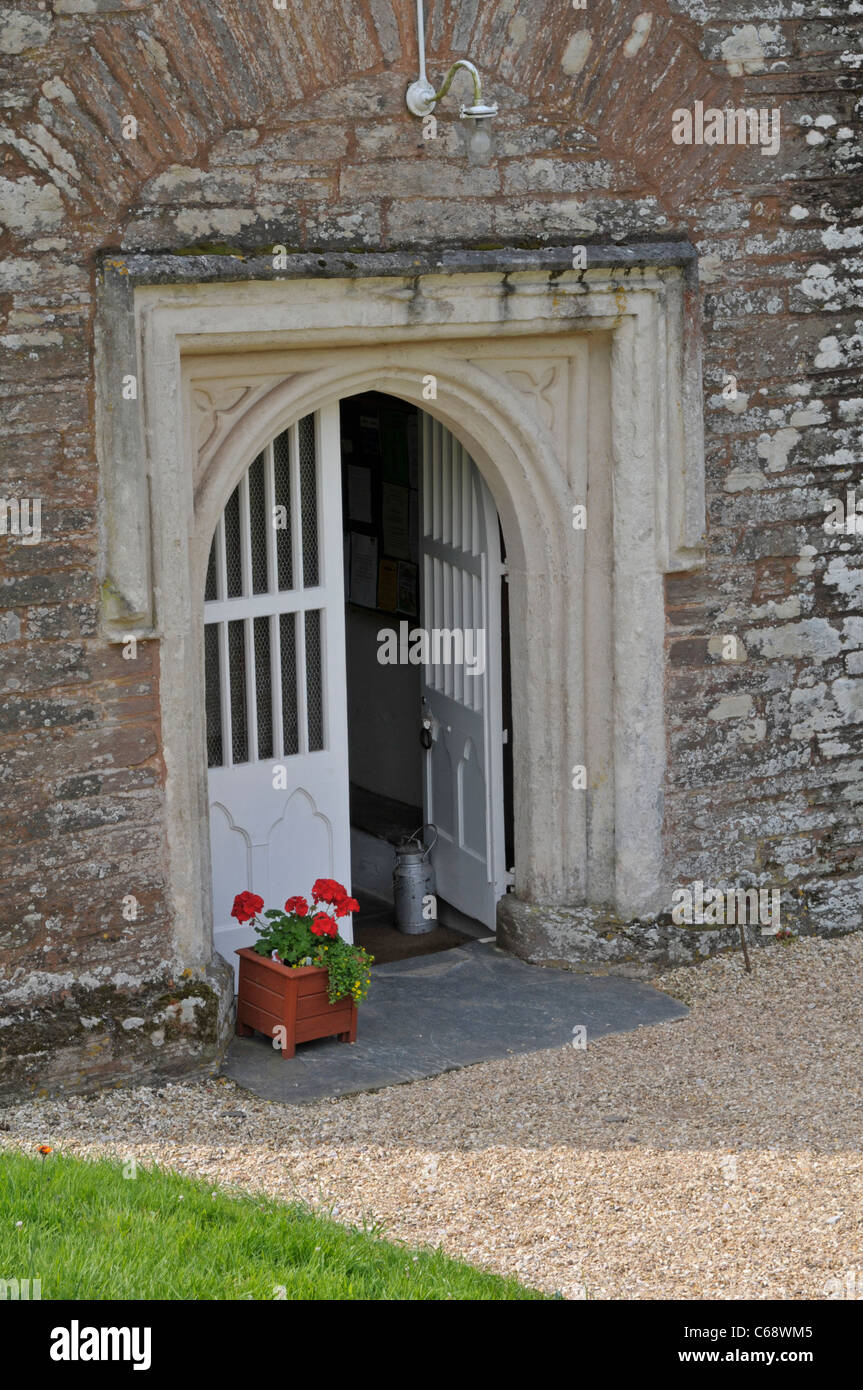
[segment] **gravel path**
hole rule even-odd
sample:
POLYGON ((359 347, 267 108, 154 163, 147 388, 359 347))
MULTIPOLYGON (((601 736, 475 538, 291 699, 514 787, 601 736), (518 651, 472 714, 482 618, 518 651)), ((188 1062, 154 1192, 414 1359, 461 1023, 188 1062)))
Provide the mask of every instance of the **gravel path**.
POLYGON ((648 1299, 825 1298, 855 1270, 857 1297, 863 1297, 863 947, 862 935, 829 942, 811 939, 755 952, 753 977, 746 977, 738 954, 665 974, 657 983, 692 1007, 688 1018, 602 1039, 584 1051, 569 1047, 512 1057, 372 1094, 292 1108, 259 1100, 225 1080, 33 1102, 0 1113, 1 1145, 30 1148, 44 1141, 65 1152, 154 1159, 190 1174, 333 1208, 341 1220, 375 1219, 397 1240, 443 1245, 448 1252, 573 1298, 648 1299))

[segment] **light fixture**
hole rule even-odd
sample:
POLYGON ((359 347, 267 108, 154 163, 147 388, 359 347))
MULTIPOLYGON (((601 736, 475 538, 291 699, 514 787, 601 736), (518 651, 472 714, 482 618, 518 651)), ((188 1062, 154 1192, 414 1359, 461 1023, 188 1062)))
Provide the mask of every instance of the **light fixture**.
POLYGON ((423 118, 432 114, 438 101, 446 95, 458 70, 463 69, 470 73, 473 83, 473 102, 469 105, 460 105, 460 118, 474 121, 474 129, 470 143, 471 153, 478 155, 486 154, 491 146, 491 137, 484 124, 499 111, 497 104, 487 104, 483 102, 480 75, 475 65, 467 59, 458 59, 450 68, 439 90, 435 90, 426 73, 423 0, 417 0, 417 14, 419 61, 419 78, 409 86, 406 95, 406 103, 409 110, 415 116, 423 118))

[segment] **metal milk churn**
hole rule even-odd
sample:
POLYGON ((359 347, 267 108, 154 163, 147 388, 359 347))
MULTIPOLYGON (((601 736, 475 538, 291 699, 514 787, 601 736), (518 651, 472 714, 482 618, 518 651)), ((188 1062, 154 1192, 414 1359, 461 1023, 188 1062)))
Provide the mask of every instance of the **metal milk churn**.
POLYGON ((393 890, 396 924, 399 930, 407 934, 424 934, 436 928, 435 875, 429 857, 438 837, 436 827, 429 825, 435 836, 430 845, 425 846, 422 840, 423 825, 410 837, 397 845, 393 876, 393 890), (432 913, 428 908, 428 898, 432 898, 432 913), (424 915, 424 899, 426 910, 424 915))

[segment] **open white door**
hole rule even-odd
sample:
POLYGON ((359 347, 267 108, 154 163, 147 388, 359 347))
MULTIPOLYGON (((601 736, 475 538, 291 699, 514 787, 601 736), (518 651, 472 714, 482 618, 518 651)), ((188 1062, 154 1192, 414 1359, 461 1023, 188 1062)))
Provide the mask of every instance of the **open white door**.
MULTIPOLYGON (((332 877, 350 887, 350 847, 341 500, 339 409, 335 404, 302 419, 278 436, 254 461, 225 507, 211 549, 205 595, 205 655, 208 774, 215 948, 236 967, 236 948, 254 943, 255 933, 229 916, 236 893, 247 889, 262 896, 267 908, 282 906, 289 895, 308 895, 316 877, 332 877), (338 543, 324 543, 326 518, 339 538, 338 543)), ((351 919, 343 918, 339 929, 350 940, 351 919)))
POLYGON ((495 929, 497 902, 506 890, 503 787, 500 589, 502 569, 497 512, 489 490, 473 460, 445 426, 424 412, 422 416, 422 497, 421 542, 422 622, 428 636, 431 657, 422 670, 422 717, 431 721, 432 742, 424 757, 424 815, 438 828, 439 838, 433 856, 439 896, 464 913, 495 929), (460 652, 474 656, 474 674, 466 661, 453 660, 460 652))

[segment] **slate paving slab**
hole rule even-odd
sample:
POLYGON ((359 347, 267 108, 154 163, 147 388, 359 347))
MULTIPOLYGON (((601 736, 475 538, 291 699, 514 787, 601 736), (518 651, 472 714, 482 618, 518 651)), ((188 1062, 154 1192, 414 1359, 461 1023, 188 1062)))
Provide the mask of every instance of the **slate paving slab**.
POLYGON ((606 1034, 685 1016, 686 1007, 642 982, 618 976, 594 976, 527 964, 499 950, 493 943, 475 942, 432 956, 414 958, 374 968, 370 995, 359 1009, 358 1041, 352 1045, 326 1039, 300 1045, 294 1058, 284 1060, 265 1037, 233 1038, 221 1072, 262 1098, 289 1103, 302 1103, 416 1080, 475 1063, 573 1042, 573 1028, 586 1027, 588 1043, 606 1034))

